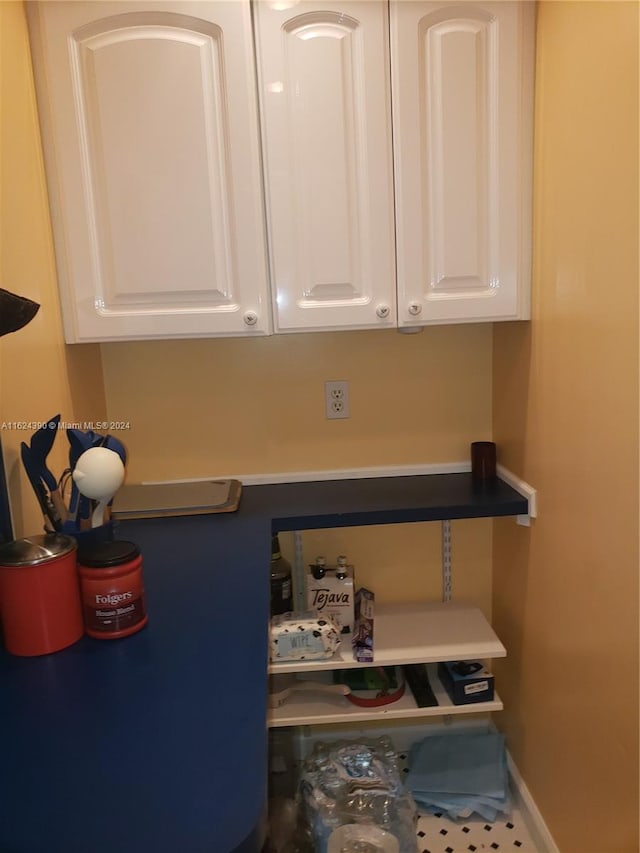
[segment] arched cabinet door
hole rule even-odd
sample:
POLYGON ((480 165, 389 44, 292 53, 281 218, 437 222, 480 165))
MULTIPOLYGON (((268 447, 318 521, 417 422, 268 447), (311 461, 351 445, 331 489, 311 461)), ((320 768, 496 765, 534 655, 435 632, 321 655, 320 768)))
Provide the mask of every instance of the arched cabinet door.
POLYGON ((271 332, 251 14, 248 0, 230 3, 186 2, 47 2, 28 4, 66 339, 71 342, 129 339, 265 334, 271 332))
POLYGON ((534 3, 473 0, 438 2, 390 0, 390 15, 396 202, 398 302, 399 326, 529 318, 533 91, 534 3))
POLYGON ((393 327, 396 323, 392 153, 387 4, 378 0, 331 0, 303 2, 256 2, 254 8, 262 123, 266 197, 276 331, 287 331, 393 327))

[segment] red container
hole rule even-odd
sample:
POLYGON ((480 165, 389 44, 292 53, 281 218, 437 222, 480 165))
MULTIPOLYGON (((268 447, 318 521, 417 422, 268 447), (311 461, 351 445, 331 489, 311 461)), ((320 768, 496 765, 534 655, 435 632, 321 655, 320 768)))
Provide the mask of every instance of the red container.
POLYGON ((115 639, 128 636, 140 630, 148 620, 145 609, 142 570, 142 559, 137 545, 127 541, 111 541, 83 547, 78 558, 82 601, 86 634, 97 639, 115 639))
POLYGON ((0 546, 0 617, 2 621, 5 646, 10 653, 21 656, 36 656, 55 652, 76 642, 83 635, 83 625, 79 586, 76 567, 76 542, 69 537, 52 534, 35 536, 19 540, 0 546))

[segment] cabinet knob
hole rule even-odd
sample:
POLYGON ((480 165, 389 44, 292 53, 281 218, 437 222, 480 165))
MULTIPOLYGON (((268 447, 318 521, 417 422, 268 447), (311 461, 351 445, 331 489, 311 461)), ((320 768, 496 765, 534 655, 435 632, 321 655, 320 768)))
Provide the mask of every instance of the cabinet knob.
POLYGON ((411 302, 408 306, 408 311, 410 315, 415 316, 419 315, 422 310, 422 305, 417 302, 411 302))
POLYGON ((246 325, 249 326, 253 326, 257 324, 258 320, 258 314, 254 311, 246 311, 243 318, 246 325))
POLYGON ((385 304, 379 304, 376 309, 376 315, 381 319, 385 319, 389 317, 390 313, 390 309, 389 305, 385 304))

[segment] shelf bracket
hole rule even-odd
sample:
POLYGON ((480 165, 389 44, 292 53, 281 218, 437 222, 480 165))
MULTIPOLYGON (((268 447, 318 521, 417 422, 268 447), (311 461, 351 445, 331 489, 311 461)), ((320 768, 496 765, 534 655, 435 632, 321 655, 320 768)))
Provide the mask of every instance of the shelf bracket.
POLYGON ((294 551, 293 580, 293 586, 294 606, 297 611, 305 611, 307 607, 306 603, 305 570, 302 539, 302 533, 299 531, 293 531, 294 551))
POLYGON ((525 515, 520 515, 516 516, 516 524, 529 527, 531 524, 531 519, 537 517, 537 490, 528 483, 518 477, 499 463, 497 466, 497 473, 499 477, 521 495, 527 499, 528 503, 528 513, 525 515))
POLYGON ((441 549, 442 559, 442 602, 450 602, 452 598, 452 545, 451 520, 443 520, 441 524, 441 537, 442 545, 441 549))

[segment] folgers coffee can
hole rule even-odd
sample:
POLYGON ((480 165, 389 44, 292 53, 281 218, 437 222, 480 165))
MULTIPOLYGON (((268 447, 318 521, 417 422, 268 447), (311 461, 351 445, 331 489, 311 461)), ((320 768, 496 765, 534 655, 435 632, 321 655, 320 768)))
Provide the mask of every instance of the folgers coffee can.
POLYGON ((148 620, 145 608, 141 553, 137 545, 132 542, 120 540, 84 546, 78 556, 78 562, 85 630, 89 636, 99 639, 114 639, 129 636, 142 628, 148 620))
POLYGON ((81 638, 83 633, 83 623, 76 563, 76 542, 70 537, 53 534, 32 536, 5 544, 0 547, 0 615, 6 649, 12 654, 20 656, 34 656, 52 653, 67 647, 81 638))

